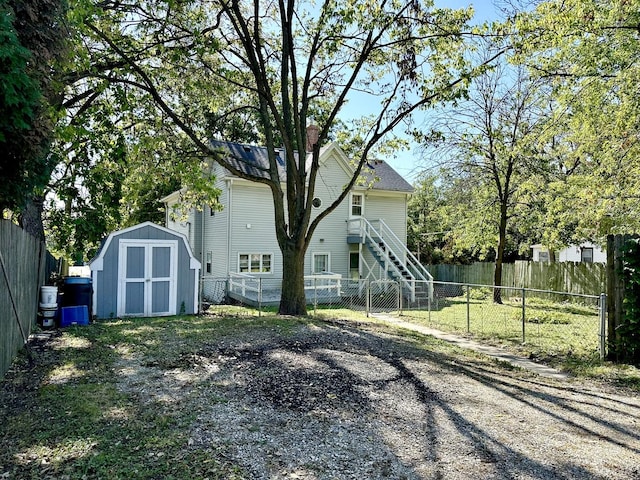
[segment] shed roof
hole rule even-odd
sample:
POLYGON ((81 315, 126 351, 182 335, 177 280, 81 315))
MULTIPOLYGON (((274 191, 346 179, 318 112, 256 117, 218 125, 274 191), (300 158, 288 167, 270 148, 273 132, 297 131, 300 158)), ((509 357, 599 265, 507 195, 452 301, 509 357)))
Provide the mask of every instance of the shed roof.
POLYGON ((88 262, 92 270, 102 270, 104 254, 109 248, 112 242, 113 238, 121 236, 134 231, 146 229, 156 230, 165 234, 173 237, 182 242, 190 258, 190 268, 200 268, 200 263, 193 254, 187 238, 181 233, 148 221, 117 231, 111 232, 106 238, 102 240, 101 244, 95 256, 88 262))

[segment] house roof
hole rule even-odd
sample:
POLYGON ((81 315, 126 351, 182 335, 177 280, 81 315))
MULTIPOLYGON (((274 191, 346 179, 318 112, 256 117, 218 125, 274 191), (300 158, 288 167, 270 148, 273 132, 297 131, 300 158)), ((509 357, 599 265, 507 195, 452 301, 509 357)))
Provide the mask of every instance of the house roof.
POLYGON ((405 192, 409 193, 413 192, 413 187, 397 172, 387 163, 382 160, 376 160, 367 163, 366 170, 363 175, 368 183, 374 180, 373 187, 374 189, 394 191, 405 192))
MULTIPOLYGON (((266 147, 214 140, 210 143, 215 147, 228 150, 231 154, 227 160, 235 167, 249 175, 268 178, 269 161, 266 147)), ((367 163, 363 171, 362 176, 366 185, 371 185, 371 189, 412 193, 413 187, 387 163, 382 160, 375 160, 367 163)), ((277 150, 277 155, 279 175, 281 180, 286 179, 284 159, 277 150)), ((327 152, 328 148, 321 149, 321 156, 327 152)))
MULTIPOLYGON (((211 143, 214 148, 221 148, 229 151, 230 155, 226 160, 239 170, 249 175, 266 178, 268 178, 269 161, 266 147, 242 144, 222 141, 212 140, 211 143)), ((285 178, 284 159, 277 155, 280 180, 285 178)))

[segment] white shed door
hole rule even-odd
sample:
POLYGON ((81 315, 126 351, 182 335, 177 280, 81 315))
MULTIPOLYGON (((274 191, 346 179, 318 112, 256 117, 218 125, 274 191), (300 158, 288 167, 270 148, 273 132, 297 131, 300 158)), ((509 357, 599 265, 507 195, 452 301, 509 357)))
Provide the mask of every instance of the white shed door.
POLYGON ((119 245, 119 261, 118 316, 160 316, 176 314, 176 305, 177 241, 167 240, 151 240, 143 241, 122 239, 119 245))

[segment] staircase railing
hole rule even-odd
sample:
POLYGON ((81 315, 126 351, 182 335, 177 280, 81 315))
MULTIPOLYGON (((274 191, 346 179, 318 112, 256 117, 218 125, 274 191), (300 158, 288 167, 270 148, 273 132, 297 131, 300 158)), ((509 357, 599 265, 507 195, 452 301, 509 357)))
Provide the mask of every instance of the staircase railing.
POLYGON ((399 279, 411 293, 411 299, 415 300, 416 282, 427 284, 429 298, 433 297, 433 277, 411 252, 386 223, 381 219, 370 222, 366 218, 350 219, 348 226, 349 233, 357 233, 373 248, 385 259, 385 270, 391 269, 395 272, 399 279), (392 254, 405 268, 409 278, 408 279, 390 259, 392 254))
POLYGON ((433 282, 433 277, 428 271, 419 261, 407 247, 386 224, 382 219, 372 222, 379 225, 378 230, 380 232, 382 240, 391 247, 395 253, 402 252, 406 268, 410 271, 417 280, 429 282, 433 282))

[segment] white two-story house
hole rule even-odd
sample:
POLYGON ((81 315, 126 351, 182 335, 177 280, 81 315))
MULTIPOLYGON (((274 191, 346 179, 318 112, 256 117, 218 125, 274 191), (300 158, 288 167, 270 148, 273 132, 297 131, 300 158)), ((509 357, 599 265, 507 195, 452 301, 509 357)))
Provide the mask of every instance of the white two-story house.
MULTIPOLYGON (((342 279, 395 279, 405 283, 414 295, 414 284, 431 279, 429 275, 406 248, 407 226, 407 203, 412 190, 412 186, 384 161, 377 160, 369 163, 360 186, 354 188, 342 204, 321 222, 315 232, 306 254, 305 273, 310 278, 320 275, 342 279)), ((205 206, 200 210, 194 209, 182 216, 176 209, 180 203, 182 192, 177 191, 162 199, 166 206, 166 224, 168 228, 181 232, 187 237, 196 257, 202 262, 203 288, 207 298, 207 278, 258 278, 272 287, 283 277, 282 258, 275 235, 273 201, 268 187, 238 177, 216 164, 213 171, 217 187, 221 192, 219 200, 224 209, 217 211, 205 206)), ((354 170, 348 158, 336 143, 321 148, 319 170, 312 207, 319 212, 339 195, 352 176, 354 170)), ((268 165, 266 148, 226 142, 213 142, 215 146, 224 148, 242 169, 268 165)))

